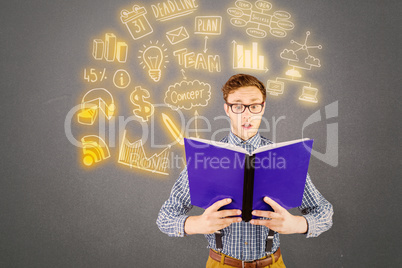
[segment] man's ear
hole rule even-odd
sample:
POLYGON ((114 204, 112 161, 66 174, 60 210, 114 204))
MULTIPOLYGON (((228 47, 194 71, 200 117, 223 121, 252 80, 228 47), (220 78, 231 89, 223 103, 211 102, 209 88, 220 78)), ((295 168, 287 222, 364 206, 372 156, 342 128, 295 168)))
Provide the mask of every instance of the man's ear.
POLYGON ((224 109, 227 116, 229 116, 229 109, 228 111, 229 107, 225 102, 224 104, 224 109))

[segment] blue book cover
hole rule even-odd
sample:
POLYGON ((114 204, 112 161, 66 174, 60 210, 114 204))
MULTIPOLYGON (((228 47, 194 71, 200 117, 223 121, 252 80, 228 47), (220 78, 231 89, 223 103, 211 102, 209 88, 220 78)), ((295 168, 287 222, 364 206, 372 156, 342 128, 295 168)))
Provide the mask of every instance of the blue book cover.
POLYGON ((195 138, 185 138, 184 140, 191 201, 193 205, 206 209, 217 201, 226 198, 231 198, 232 202, 220 209, 242 209, 242 218, 246 221, 251 220, 251 210, 273 210, 263 199, 267 195, 287 210, 301 205, 310 158, 313 140, 307 138, 303 139, 267 145, 258 148, 250 154, 245 149, 231 144, 195 138))

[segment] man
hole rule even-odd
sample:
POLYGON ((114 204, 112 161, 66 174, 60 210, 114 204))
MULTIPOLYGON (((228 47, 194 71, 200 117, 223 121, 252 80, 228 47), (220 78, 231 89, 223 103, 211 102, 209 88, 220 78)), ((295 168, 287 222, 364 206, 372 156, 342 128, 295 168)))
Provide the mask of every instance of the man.
MULTIPOLYGON (((192 208, 189 191, 187 169, 185 168, 174 185, 169 198, 162 207, 158 215, 157 224, 161 231, 171 236, 182 236, 194 234, 204 234, 209 243, 210 253, 206 267, 267 267, 276 268, 285 267, 279 248, 279 234, 303 233, 308 237, 315 237, 327 230, 332 226, 333 209, 331 204, 319 193, 307 175, 302 204, 299 208, 304 216, 294 216, 267 196, 263 200, 272 207, 274 211, 253 211, 252 214, 262 218, 254 219, 249 222, 243 222, 239 216, 242 211, 233 209, 229 210, 218 210, 222 207, 230 203, 231 199, 225 199, 218 201, 205 210, 202 215, 194 216, 187 216, 186 213, 192 208)), ((265 110, 266 91, 264 85, 255 77, 243 74, 238 74, 231 77, 222 88, 225 113, 229 116, 231 124, 231 131, 222 141, 242 147, 250 152, 261 146, 273 143, 260 135, 258 129, 265 110)))

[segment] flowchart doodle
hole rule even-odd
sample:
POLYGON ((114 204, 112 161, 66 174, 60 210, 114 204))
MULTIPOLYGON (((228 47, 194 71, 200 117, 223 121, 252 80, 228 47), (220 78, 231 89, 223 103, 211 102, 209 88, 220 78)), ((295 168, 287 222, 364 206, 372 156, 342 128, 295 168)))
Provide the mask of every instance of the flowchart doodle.
MULTIPOLYGON (((148 68, 148 73, 150 77, 153 81, 157 82, 160 80, 162 71, 161 66, 162 68, 162 63, 167 64, 169 62, 165 59, 169 56, 166 53, 167 48, 164 48, 164 44, 162 44, 160 48, 158 45, 158 40, 155 45, 152 45, 152 41, 150 46, 144 46, 145 49, 139 51, 141 55, 137 58, 143 59, 142 60, 139 65, 144 65, 142 69, 148 68)), ((164 66, 166 68, 165 64, 164 66)))
POLYGON ((294 24, 290 21, 291 15, 285 11, 268 12, 272 9, 272 3, 265 1, 257 1, 253 4, 247 1, 242 0, 238 0, 234 3, 236 7, 229 8, 227 11, 229 15, 233 17, 230 21, 233 26, 240 27, 248 27, 245 32, 249 35, 256 38, 263 38, 267 36, 267 31, 274 37, 282 38, 286 36, 287 32, 294 29, 294 24))
POLYGON ((133 110, 133 114, 142 119, 143 122, 149 121, 149 117, 153 115, 154 111, 154 106, 149 102, 145 100, 150 98, 150 94, 148 90, 144 89, 140 86, 136 86, 134 91, 130 94, 130 100, 134 106, 136 106, 137 107, 133 110))
POLYGON ((112 33, 105 33, 105 40, 99 39, 93 39, 93 49, 92 54, 95 60, 100 60, 104 59, 109 62, 117 61, 123 63, 127 61, 128 46, 126 42, 121 41, 117 41, 117 37, 112 33))
POLYGON ((146 17, 147 12, 145 8, 137 5, 134 5, 131 11, 125 10, 125 9, 121 11, 121 18, 120 16, 121 21, 127 28, 130 34, 134 40, 136 40, 148 35, 152 33, 153 29, 149 23, 147 18, 146 17))
POLYGON ((306 81, 300 80, 302 76, 298 69, 305 70, 310 70, 314 67, 321 67, 320 60, 310 54, 309 49, 322 49, 322 46, 320 45, 311 46, 307 45, 308 39, 310 32, 306 31, 306 37, 303 44, 292 40, 291 39, 290 43, 296 45, 297 49, 285 49, 281 52, 280 57, 287 61, 288 66, 293 67, 287 70, 285 74, 291 78, 287 78, 277 77, 276 80, 267 80, 267 91, 270 95, 277 96, 284 93, 285 82, 291 82, 301 84, 303 84, 302 93, 298 99, 302 101, 313 103, 317 103, 318 101, 317 96, 318 92, 317 88, 312 87, 311 83, 306 81))
POLYGON ((131 167, 147 171, 164 175, 170 175, 167 173, 168 161, 168 155, 170 146, 167 147, 159 153, 155 154, 148 158, 146 155, 142 141, 143 140, 139 140, 133 143, 129 142, 126 136, 126 131, 125 129, 123 136, 122 142, 120 148, 118 160, 118 163, 131 167))
POLYGON ((189 110, 194 107, 201 106, 207 106, 209 101, 211 97, 211 86, 207 83, 201 82, 197 80, 191 81, 184 81, 184 80, 179 83, 174 83, 176 84, 170 86, 166 92, 164 101, 172 110, 176 110, 180 109, 189 110))
MULTIPOLYGON (((309 49, 322 49, 322 46, 320 45, 311 46, 307 45, 308 39, 310 32, 306 31, 306 37, 303 43, 299 43, 293 40, 290 41, 291 44, 295 44, 298 48, 294 50, 292 49, 284 49, 280 55, 281 58, 288 61, 288 65, 293 67, 307 70, 311 70, 313 66, 314 67, 321 67, 320 60, 316 58, 310 54, 309 49)), ((293 71, 287 75, 301 77, 301 75, 297 73, 293 71)))
POLYGON ((244 69, 263 70, 267 73, 268 69, 265 64, 266 64, 265 56, 260 54, 258 50, 258 42, 252 42, 252 49, 244 49, 244 46, 239 44, 235 41, 233 41, 233 69, 244 69))
POLYGON ((116 108, 112 94, 107 90, 103 88, 95 88, 88 91, 83 97, 81 103, 81 109, 78 115, 78 122, 85 125, 92 125, 94 122, 96 117, 99 109, 105 115, 108 120, 110 120, 114 114, 116 108))

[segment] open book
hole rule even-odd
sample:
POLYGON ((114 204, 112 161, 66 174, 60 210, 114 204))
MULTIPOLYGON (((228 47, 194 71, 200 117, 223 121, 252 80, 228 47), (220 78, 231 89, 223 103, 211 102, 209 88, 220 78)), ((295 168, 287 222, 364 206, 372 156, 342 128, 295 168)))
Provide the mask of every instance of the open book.
POLYGON ((195 138, 185 138, 184 140, 191 201, 193 205, 206 209, 217 201, 226 198, 231 198, 232 202, 220 209, 242 209, 242 220, 247 221, 252 219, 251 210, 273 210, 270 206, 263 201, 264 196, 268 196, 286 209, 294 208, 301 205, 313 142, 309 138, 267 145, 258 148, 250 154, 245 149, 231 144, 195 138))

